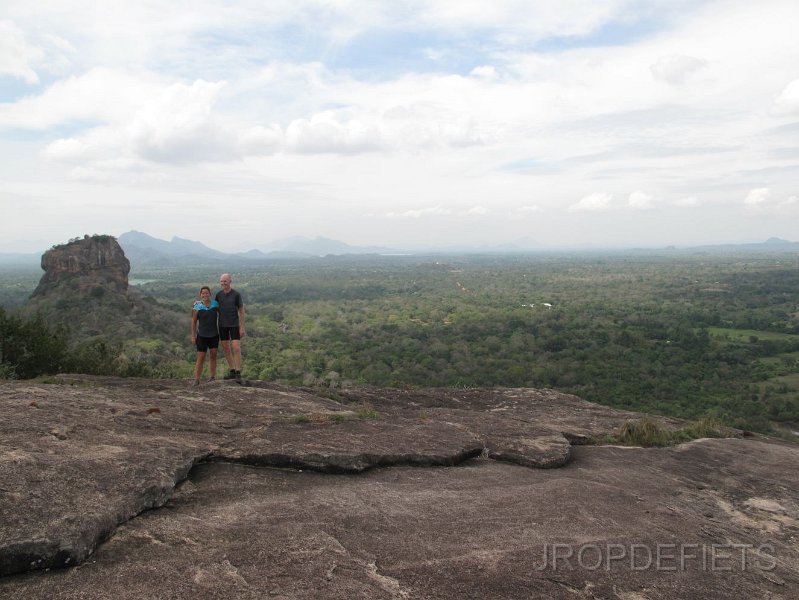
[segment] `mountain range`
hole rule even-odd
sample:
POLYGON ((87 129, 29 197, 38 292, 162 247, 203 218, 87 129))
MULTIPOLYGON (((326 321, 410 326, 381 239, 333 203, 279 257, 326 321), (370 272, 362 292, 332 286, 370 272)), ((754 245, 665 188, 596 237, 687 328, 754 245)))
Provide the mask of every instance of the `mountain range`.
POLYGON ((181 238, 175 236, 169 241, 159 239, 138 231, 129 231, 119 236, 118 240, 131 262, 138 265, 159 264, 183 264, 201 261, 202 263, 227 261, 232 258, 257 261, 266 259, 283 258, 306 258, 330 255, 355 254, 384 254, 397 252, 389 248, 352 246, 343 242, 323 237, 312 239, 301 237, 293 237, 271 243, 260 249, 253 249, 246 252, 227 253, 211 248, 200 242, 181 238))
MULTIPOLYGON (((603 249, 589 248, 554 249, 545 247, 528 237, 497 245, 489 246, 464 245, 444 247, 404 248, 400 249, 380 246, 354 246, 341 241, 323 237, 310 238, 297 236, 271 242, 245 252, 227 253, 210 247, 198 241, 186 239, 175 236, 169 241, 157 238, 142 232, 133 230, 119 235, 118 240, 128 258, 135 267, 150 266, 178 266, 225 263, 231 260, 256 262, 275 259, 301 259, 332 255, 395 254, 417 254, 518 253, 552 251, 621 251, 630 252, 663 251, 664 248, 603 249)), ((707 245, 688 248, 668 247, 667 251, 784 251, 799 250, 799 243, 774 237, 762 242, 752 243, 707 245)), ((28 267, 38 264, 41 258, 41 253, 0 253, 0 267, 28 267)))
MULTIPOLYGON (((257 261, 266 259, 285 258, 309 258, 331 255, 437 253, 515 253, 547 250, 532 238, 522 238, 508 243, 491 246, 462 245, 439 248, 406 249, 372 246, 355 246, 336 240, 322 237, 310 238, 296 236, 276 241, 246 252, 226 253, 211 248, 199 242, 176 237, 168 242, 137 231, 130 231, 119 236, 118 240, 131 262, 137 265, 221 261, 226 261, 232 258, 257 261)), ((799 249, 799 243, 774 237, 762 242, 756 243, 701 246, 683 250, 729 251, 740 250, 786 250, 799 249)), ((631 249, 635 251, 651 251, 651 249, 631 249)))

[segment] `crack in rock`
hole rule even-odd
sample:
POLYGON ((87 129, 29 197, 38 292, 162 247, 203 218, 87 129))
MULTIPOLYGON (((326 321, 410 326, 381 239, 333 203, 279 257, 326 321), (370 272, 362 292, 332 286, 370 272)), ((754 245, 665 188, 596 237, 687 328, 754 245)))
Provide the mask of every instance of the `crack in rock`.
POLYGON ((209 460, 337 474, 355 474, 380 467, 451 467, 481 456, 533 468, 551 468, 565 465, 570 460, 570 441, 559 432, 568 429, 575 439, 617 427, 626 414, 548 390, 463 390, 455 394, 446 390, 346 390, 335 400, 304 391, 257 382, 244 390, 234 386, 203 395, 188 392, 183 382, 157 381, 71 376, 70 386, 0 383, 0 438, 0 577, 32 570, 74 566, 82 562, 122 524, 147 510, 163 506, 195 465, 209 460), (353 406, 369 406, 376 418, 360 419, 353 406), (307 415, 325 415, 321 422, 308 422, 307 415))

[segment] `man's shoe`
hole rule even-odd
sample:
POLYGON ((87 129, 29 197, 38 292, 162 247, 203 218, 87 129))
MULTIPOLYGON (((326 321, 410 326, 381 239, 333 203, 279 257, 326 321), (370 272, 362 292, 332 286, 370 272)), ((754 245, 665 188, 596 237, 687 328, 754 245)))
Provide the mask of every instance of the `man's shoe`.
POLYGON ((210 383, 215 382, 215 376, 212 376, 208 378, 207 383, 210 383))
POLYGON ((227 374, 225 374, 223 378, 224 380, 228 380, 235 379, 235 372, 234 370, 230 370, 227 374))
POLYGON ((235 374, 235 380, 238 382, 236 383, 241 383, 242 380, 241 373, 240 371, 236 371, 235 374))
POLYGON ((195 379, 192 385, 192 387, 197 387, 201 384, 200 383, 199 379, 195 379))

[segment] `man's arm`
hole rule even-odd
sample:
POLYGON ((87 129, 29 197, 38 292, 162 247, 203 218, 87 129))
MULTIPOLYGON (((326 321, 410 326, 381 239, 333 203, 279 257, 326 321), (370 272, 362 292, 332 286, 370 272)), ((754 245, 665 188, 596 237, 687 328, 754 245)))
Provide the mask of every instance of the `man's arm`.
POLYGON ((239 333, 240 337, 244 337, 245 333, 245 311, 243 303, 238 307, 239 323, 239 333))

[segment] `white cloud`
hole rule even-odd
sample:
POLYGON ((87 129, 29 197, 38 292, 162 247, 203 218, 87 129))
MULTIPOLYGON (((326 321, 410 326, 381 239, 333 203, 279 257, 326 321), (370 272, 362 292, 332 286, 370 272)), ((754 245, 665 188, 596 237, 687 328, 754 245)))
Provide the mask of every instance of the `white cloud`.
POLYGON ((771 192, 769 188, 757 188, 749 191, 744 200, 744 204, 751 207, 756 207, 764 205, 768 202, 771 195, 771 192))
POLYGON ((55 82, 37 96, 24 97, 16 102, 0 104, 0 128, 46 129, 76 122, 95 124, 99 122, 117 122, 126 120, 144 103, 160 90, 162 85, 151 76, 142 77, 99 67, 79 76, 73 76, 55 82))
POLYGON ((701 70, 708 66, 707 61, 692 56, 676 55, 659 57, 655 63, 650 66, 650 70, 653 76, 656 80, 671 84, 683 84, 691 77, 701 70))
POLYGON ((409 210, 401 213, 393 212, 388 213, 384 216, 394 219, 417 219, 428 216, 440 216, 453 214, 451 210, 443 208, 440 206, 435 206, 426 208, 409 210))
POLYGON ((33 67, 43 59, 44 53, 40 50, 27 42, 25 33, 10 20, 0 20, 0 75, 9 75, 31 84, 39 83, 39 77, 33 67))
POLYGON ((494 66, 488 65, 484 65, 473 68, 469 75, 480 79, 489 80, 493 80, 498 78, 498 74, 497 70, 494 66))
POLYGON ((520 206, 517 210, 517 212, 524 213, 536 213, 541 211, 540 207, 536 205, 523 205, 525 206, 520 206))
POLYGON ((238 145, 244 155, 267 155, 280 150, 285 145, 285 137, 281 127, 275 123, 268 126, 259 125, 245 130, 240 133, 238 141, 238 145))
POLYGON ((598 29, 609 20, 613 19, 628 3, 621 0, 604 0, 591 2, 552 0, 542 0, 532 3, 521 0, 507 0, 500 2, 486 2, 482 0, 427 0, 415 4, 415 17, 425 26, 436 24, 441 27, 457 29, 488 28, 501 28, 505 33, 505 43, 519 35, 534 40, 546 36, 578 36, 598 29))
POLYGON ((633 209, 646 210, 654 208, 653 196, 641 191, 633 191, 628 198, 628 206, 633 209))
POLYGON ((480 216, 485 215, 489 213, 488 209, 482 206, 474 206, 466 210, 464 214, 471 216, 480 216))
POLYGON ((189 85, 178 83, 169 86, 139 109, 130 123, 126 125, 124 132, 134 154, 155 161, 178 162, 212 160, 228 160, 232 157, 233 143, 229 132, 213 118, 213 109, 220 92, 227 83, 198 80, 189 85))
POLYGON ((757 188, 750 191, 744 200, 744 204, 748 212, 752 212, 760 214, 768 213, 778 215, 793 214, 799 207, 799 201, 796 195, 792 195, 787 197, 780 197, 773 193, 770 188, 757 188))
POLYGON ((362 152, 376 150, 381 146, 381 142, 379 129, 358 119, 350 119, 343 122, 339 121, 333 112, 325 112, 314 115, 311 119, 298 119, 290 123, 286 130, 285 136, 287 149, 291 151, 302 153, 313 153, 362 152))
POLYGON ((701 201, 697 197, 693 196, 689 196, 678 199, 673 204, 678 207, 689 208, 697 207, 701 205, 701 201))
POLYGON ((570 206, 569 210, 574 211, 585 211, 590 212, 610 210, 612 208, 611 203, 613 195, 608 193, 594 193, 584 197, 578 202, 570 206))
POLYGON ((775 100, 775 110, 780 114, 799 114, 799 78, 789 82, 775 100))
MULTIPOLYGON (((101 170, 108 173, 114 165, 127 167, 140 161, 179 163, 213 160, 229 160, 237 156, 236 137, 213 118, 213 107, 225 82, 212 83, 199 80, 190 85, 178 83, 167 86, 140 103, 132 115, 109 114, 109 124, 93 128, 80 135, 59 139, 49 144, 43 152, 47 158, 73 163, 98 160, 104 165, 101 170)), ((92 171, 98 166, 87 163, 78 172, 92 171)))

